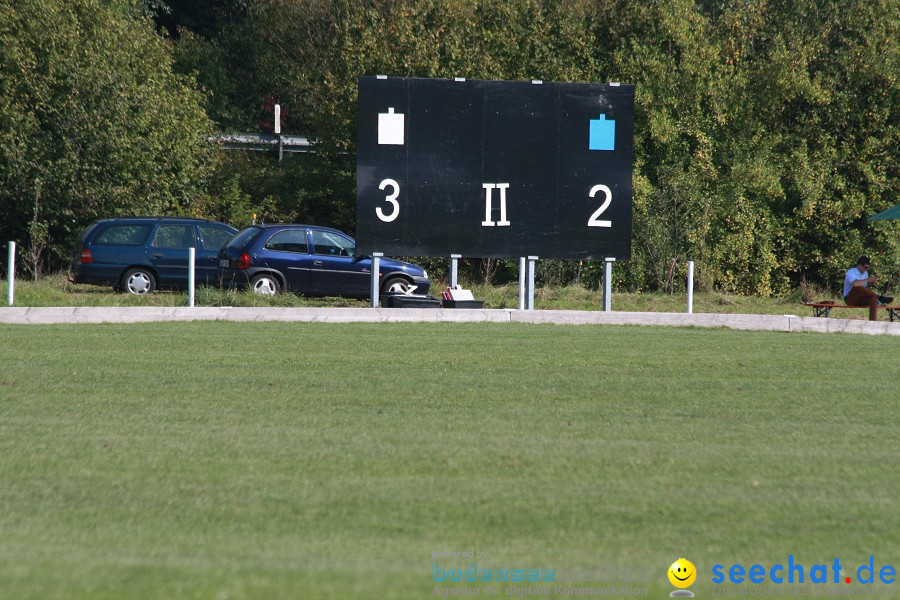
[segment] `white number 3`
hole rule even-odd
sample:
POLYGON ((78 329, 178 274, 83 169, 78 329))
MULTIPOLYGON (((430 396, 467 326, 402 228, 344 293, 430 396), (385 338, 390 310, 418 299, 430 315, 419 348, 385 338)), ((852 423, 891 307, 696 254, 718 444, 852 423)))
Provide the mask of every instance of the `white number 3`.
POLYGON ((612 196, 610 188, 605 185, 596 185, 589 191, 589 195, 592 199, 598 191, 602 191, 605 195, 605 199, 603 203, 591 216, 588 222, 588 226, 599 227, 611 227, 611 220, 599 220, 598 218, 609 206, 611 202, 612 196))
POLYGON ((398 217, 400 208, 399 203, 396 199, 400 193, 399 184, 394 180, 389 178, 384 180, 379 184, 379 189, 383 190, 387 187, 393 187, 393 192, 384 199, 393 206, 393 211, 389 214, 385 214, 381 207, 376 207, 376 213, 379 219, 385 222, 391 222, 398 217))

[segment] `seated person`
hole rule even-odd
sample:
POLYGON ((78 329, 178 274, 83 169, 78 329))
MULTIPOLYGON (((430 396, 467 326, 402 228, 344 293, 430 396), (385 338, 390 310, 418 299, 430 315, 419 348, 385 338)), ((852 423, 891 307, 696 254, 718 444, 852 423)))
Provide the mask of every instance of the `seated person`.
POLYGON ((869 258, 865 256, 860 256, 857 261, 857 265, 846 272, 843 291, 843 296, 846 304, 853 306, 869 306, 869 321, 877 321, 877 305, 882 304, 889 304, 894 298, 879 295, 867 286, 878 281, 876 277, 867 275, 870 264, 869 258))

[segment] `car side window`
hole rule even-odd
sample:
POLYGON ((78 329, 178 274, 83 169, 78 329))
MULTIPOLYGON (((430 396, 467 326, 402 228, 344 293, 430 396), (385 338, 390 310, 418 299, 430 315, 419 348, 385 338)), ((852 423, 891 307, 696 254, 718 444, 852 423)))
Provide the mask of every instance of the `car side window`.
POLYGON ((211 251, 217 251, 221 249, 234 234, 230 230, 220 227, 208 225, 198 225, 204 249, 211 251))
POLYGON ((94 243, 105 245, 139 245, 144 243, 152 226, 151 224, 137 224, 133 225, 113 225, 106 228, 98 235, 94 243))
POLYGON ((349 239, 335 233, 322 231, 312 231, 315 254, 321 255, 340 256, 353 256, 355 253, 355 244, 349 239))
POLYGON ((284 230, 273 235, 266 244, 265 248, 269 250, 299 253, 308 253, 308 246, 305 230, 284 230))
POLYGON ((163 248, 187 248, 195 246, 194 229, 192 225, 161 224, 158 229, 154 241, 153 246, 163 248))

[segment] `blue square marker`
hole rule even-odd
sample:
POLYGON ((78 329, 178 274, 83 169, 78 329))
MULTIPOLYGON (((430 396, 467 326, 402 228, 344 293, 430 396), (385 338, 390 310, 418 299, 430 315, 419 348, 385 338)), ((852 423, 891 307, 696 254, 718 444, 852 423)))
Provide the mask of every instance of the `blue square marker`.
POLYGON ((604 150, 613 151, 615 138, 615 121, 611 120, 607 121, 605 114, 600 114, 599 119, 595 120, 590 120, 589 143, 589 150, 604 150))

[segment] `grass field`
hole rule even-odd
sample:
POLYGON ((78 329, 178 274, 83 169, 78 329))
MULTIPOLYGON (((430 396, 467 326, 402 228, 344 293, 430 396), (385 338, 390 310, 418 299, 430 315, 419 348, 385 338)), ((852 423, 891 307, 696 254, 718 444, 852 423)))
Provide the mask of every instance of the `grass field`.
POLYGON ((207 598, 433 598, 432 566, 587 569, 608 565, 647 570, 649 596, 668 597, 665 569, 678 557, 688 557, 701 572, 692 590, 709 599, 711 564, 784 562, 791 553, 801 562, 885 563, 900 564, 900 396, 897 340, 881 337, 638 327, 423 324, 296 324, 170 323, 131 326, 0 326, 0 598, 207 598), (432 559, 432 553, 475 549, 489 552, 487 559, 432 559))

